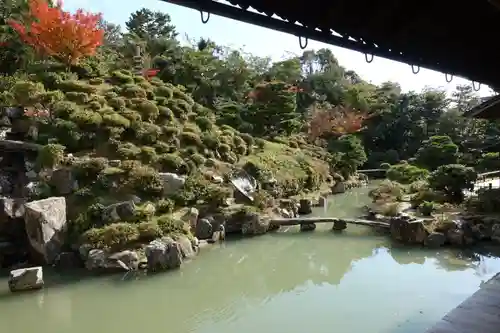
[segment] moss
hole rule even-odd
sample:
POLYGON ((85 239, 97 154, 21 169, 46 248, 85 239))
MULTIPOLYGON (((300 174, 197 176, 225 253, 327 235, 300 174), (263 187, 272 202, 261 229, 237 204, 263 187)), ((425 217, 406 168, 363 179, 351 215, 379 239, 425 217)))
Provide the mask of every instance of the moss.
POLYGON ((185 163, 181 157, 175 154, 164 154, 159 156, 158 161, 159 167, 162 171, 167 172, 177 172, 183 167, 185 163))
POLYGON ((63 161, 65 148, 64 146, 57 144, 50 144, 43 146, 39 152, 37 159, 37 165, 42 168, 52 168, 58 165, 63 161))
POLYGON ((147 94, 145 90, 139 86, 134 84, 125 84, 120 91, 120 93, 123 97, 130 98, 142 98, 146 99, 147 98, 147 94))
POLYGON ((140 234, 137 226, 129 223, 114 223, 101 228, 93 228, 85 232, 82 236, 82 242, 91 245, 95 248, 103 249, 120 250, 135 242, 139 239, 140 234))
POLYGON ((195 133, 191 132, 181 132, 180 137, 181 145, 185 146, 189 146, 204 147, 201 139, 199 135, 195 133))
POLYGON ((186 225, 183 221, 176 219, 169 215, 163 215, 157 219, 157 223, 163 234, 163 235, 176 234, 189 234, 189 226, 186 225))
POLYGON ((173 89, 170 88, 166 86, 159 86, 155 88, 155 93, 157 96, 165 98, 165 101, 173 98, 173 89))
POLYGON ((147 222, 142 222, 137 226, 139 234, 139 239, 143 241, 148 242, 161 237, 163 236, 163 234, 162 230, 156 221, 145 221, 147 222))
POLYGON ((98 90, 97 89, 96 87, 85 83, 80 81, 73 80, 70 80, 66 81, 60 81, 57 86, 62 91, 66 93, 69 92, 77 92, 90 93, 94 93, 98 90))

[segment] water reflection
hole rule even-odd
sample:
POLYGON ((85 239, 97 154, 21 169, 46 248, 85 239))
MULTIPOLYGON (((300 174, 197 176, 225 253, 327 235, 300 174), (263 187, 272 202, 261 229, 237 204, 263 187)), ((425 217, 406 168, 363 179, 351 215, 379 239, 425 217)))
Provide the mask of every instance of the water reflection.
POLYGON ((391 247, 385 237, 375 235, 369 228, 353 227, 345 235, 334 234, 327 229, 308 234, 299 233, 295 230, 224 244, 208 251, 179 271, 147 277, 138 275, 135 279, 122 280, 121 276, 93 279, 59 288, 53 287, 36 294, 17 295, 0 300, 0 319, 13 332, 36 330, 40 332, 87 332, 91 330, 107 330, 127 333, 139 330, 163 328, 167 324, 176 332, 250 332, 259 329, 265 332, 302 332, 313 325, 315 332, 330 332, 335 321, 336 332, 370 331, 375 332, 412 332, 432 323, 475 291, 480 283, 500 270, 500 264, 497 259, 480 256, 469 258, 460 253, 391 247), (30 317, 29 321, 11 320, 21 312, 30 317), (363 321, 353 318, 363 312, 363 321))

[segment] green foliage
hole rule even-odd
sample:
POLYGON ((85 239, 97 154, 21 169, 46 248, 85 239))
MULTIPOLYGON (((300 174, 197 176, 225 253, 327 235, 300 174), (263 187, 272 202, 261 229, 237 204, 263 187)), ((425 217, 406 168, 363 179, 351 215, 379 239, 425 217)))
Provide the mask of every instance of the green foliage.
POLYGON ((58 82, 58 89, 65 93, 71 92, 75 92, 90 93, 88 94, 94 93, 97 91, 96 87, 85 83, 80 81, 72 80, 68 80, 66 81, 62 81, 58 82))
POLYGON ((431 216, 432 212, 436 209, 436 204, 433 202, 425 201, 420 205, 419 209, 423 216, 431 216))
POLYGON ((153 221, 145 221, 140 223, 139 223, 137 227, 139 234, 139 239, 145 242, 149 242, 155 239, 159 238, 163 236, 163 232, 157 222, 153 221))
POLYGON ((397 182, 392 181, 388 180, 384 180, 376 187, 378 188, 373 189, 369 192, 369 196, 373 199, 374 202, 378 201, 387 202, 385 201, 401 200, 404 193, 404 189, 402 185, 397 182))
POLYGON ((429 175, 429 171, 410 164, 397 164, 390 167, 387 172, 387 178, 393 181, 398 182, 402 184, 409 184, 419 180, 423 180, 429 175))
POLYGON ((204 116, 198 116, 195 120, 196 123, 202 131, 209 131, 213 128, 213 124, 209 118, 204 116))
POLYGON ((89 84, 94 85, 100 85, 104 83, 104 80, 101 78, 93 78, 89 79, 89 84))
POLYGON ((93 248, 104 249, 109 249, 115 251, 123 249, 134 242, 138 240, 140 236, 137 225, 126 223, 114 223, 101 228, 93 228, 85 232, 82 236, 82 243, 91 244, 93 248))
POLYGON ((181 172, 181 171, 185 165, 183 159, 179 156, 175 154, 167 153, 169 154, 160 155, 158 159, 158 163, 160 168, 163 172, 181 172))
POLYGON ((436 190, 443 191, 449 198, 453 202, 461 203, 464 198, 463 190, 473 190, 475 182, 477 178, 477 174, 473 168, 458 164, 442 165, 429 176, 429 183, 430 187, 436 190))
POLYGON ((429 170, 436 170, 439 166, 457 163, 458 157, 458 146, 451 141, 450 137, 446 136, 433 136, 424 141, 421 148, 417 152, 415 156, 417 164, 429 170))
POLYGON ((173 211, 175 205, 173 201, 168 199, 160 199, 156 204, 156 209, 157 213, 161 214, 161 215, 174 212, 173 211))
POLYGON ((340 158, 334 166, 335 169, 339 170, 345 178, 355 173, 358 167, 362 165, 367 161, 367 157, 364 148, 360 139, 353 135, 346 135, 337 139, 333 139, 329 144, 328 150, 333 153, 339 154, 340 158))
POLYGON ((387 170, 391 168, 391 165, 389 163, 383 162, 385 163, 381 163, 380 166, 381 169, 387 170))
POLYGON ((477 163, 477 170, 482 172, 495 171, 500 170, 500 153, 498 152, 489 152, 491 153, 486 153, 481 155, 481 157, 477 163))
POLYGON ((182 221, 175 219, 170 216, 166 215, 165 215, 158 218, 157 223, 163 235, 176 234, 189 234, 189 230, 187 226, 182 221))
POLYGON ((63 161, 65 148, 64 146, 57 144, 48 144, 43 146, 38 153, 37 160, 37 165, 41 168, 52 168, 59 165, 63 161))
POLYGON ((89 97, 87 93, 81 92, 67 92, 66 94, 66 98, 69 100, 74 102, 78 104, 85 104, 89 102, 89 97))
POLYGON ((16 105, 31 106, 39 102, 39 95, 45 91, 43 84, 39 83, 35 83, 30 81, 17 81, 9 91, 12 97, 12 101, 10 101, 16 105))

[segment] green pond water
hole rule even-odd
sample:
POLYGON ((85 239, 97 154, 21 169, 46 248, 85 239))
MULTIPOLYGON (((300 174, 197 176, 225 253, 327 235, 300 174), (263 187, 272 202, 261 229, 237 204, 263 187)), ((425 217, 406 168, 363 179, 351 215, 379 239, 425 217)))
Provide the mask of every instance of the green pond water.
MULTIPOLYGON (((230 241, 203 251, 197 259, 184 265, 180 270, 152 276, 112 276, 92 278, 60 276, 46 271, 46 288, 40 292, 24 294, 12 294, 8 292, 6 280, 0 280, 0 326, 2 332, 15 333, 76 333, 103 332, 135 333, 139 332, 206 333, 308 333, 423 333, 426 329, 478 289, 481 283, 500 271, 500 260, 475 254, 467 255, 449 250, 430 251, 417 248, 394 247, 386 237, 366 227, 350 226, 342 234, 330 232, 331 224, 324 224, 312 233, 301 233, 294 227, 259 237, 230 241)), ((330 197, 327 208, 315 210, 315 215, 357 216, 359 207, 369 202, 367 195, 369 188, 360 188, 349 193, 330 197)))

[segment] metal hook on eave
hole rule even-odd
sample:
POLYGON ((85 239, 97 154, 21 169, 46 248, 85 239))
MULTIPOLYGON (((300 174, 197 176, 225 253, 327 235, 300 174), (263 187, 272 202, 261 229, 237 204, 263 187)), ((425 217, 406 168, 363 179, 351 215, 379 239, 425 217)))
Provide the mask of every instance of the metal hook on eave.
POLYGON ((447 83, 451 83, 453 79, 453 75, 449 75, 451 76, 448 78, 448 74, 446 72, 445 75, 445 79, 447 83))
POLYGON ((479 82, 476 88, 476 82, 474 81, 472 81, 472 86, 474 91, 476 91, 476 92, 480 90, 481 86, 481 82, 480 84, 479 82))
POLYGON ((411 65, 412 70, 413 74, 418 74, 420 71, 420 66, 416 66, 416 70, 415 67, 415 65, 411 65))
POLYGON ((369 58, 369 54, 365 53, 365 60, 367 63, 371 63, 373 61, 374 57, 374 55, 372 54, 370 54, 371 58, 369 58))
POLYGON ((299 36, 299 45, 301 49, 305 49, 307 47, 308 43, 308 38, 305 38, 305 42, 303 45, 302 41, 302 37, 299 36))
POLYGON ((204 12, 200 10, 200 14, 202 23, 205 24, 209 21, 210 17, 210 12, 207 12, 207 16, 205 20, 204 16, 204 12))

